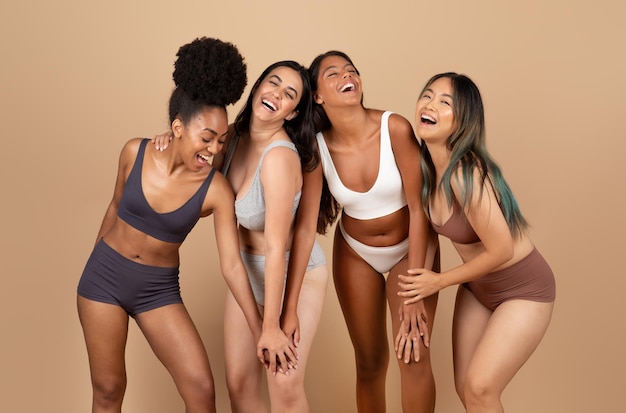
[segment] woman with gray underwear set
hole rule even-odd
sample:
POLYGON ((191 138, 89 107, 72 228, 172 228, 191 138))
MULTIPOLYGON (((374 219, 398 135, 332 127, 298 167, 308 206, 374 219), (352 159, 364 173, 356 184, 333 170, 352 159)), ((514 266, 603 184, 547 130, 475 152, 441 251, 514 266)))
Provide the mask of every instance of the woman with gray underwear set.
POLYGON ((224 321, 227 383, 233 411, 255 413, 269 411, 261 392, 262 370, 255 368, 255 353, 266 365, 271 412, 309 412, 304 383, 306 366, 324 302, 328 275, 323 252, 315 239, 322 179, 312 182, 308 176, 319 168, 315 150, 310 81, 305 68, 293 61, 281 61, 269 66, 252 87, 248 100, 232 126, 223 152, 215 161, 229 181, 236 195, 235 207, 238 220, 241 252, 257 302, 263 314, 263 330, 261 338, 257 343, 244 321, 242 311, 230 294, 227 298, 224 321))
POLYGON ((221 149, 228 130, 226 106, 239 100, 246 84, 246 65, 234 45, 216 39, 200 38, 179 48, 173 76, 176 87, 170 98, 169 111, 173 139, 167 152, 158 151, 147 139, 136 138, 128 141, 121 151, 118 174, 113 196, 102 223, 95 247, 79 280, 77 306, 88 353, 93 391, 92 412, 120 412, 127 384, 125 354, 129 317, 133 317, 156 355, 171 375, 188 412, 215 412, 215 389, 210 365, 203 343, 182 301, 179 283, 179 248, 199 218, 213 215, 221 269, 227 283, 245 314, 245 321, 256 337, 260 337, 262 322, 240 257, 234 207, 234 195, 228 181, 207 162, 221 149))
POLYGON ((555 279, 549 265, 534 246, 526 230, 527 224, 510 189, 497 165, 490 156, 486 148, 483 103, 477 86, 466 76, 454 73, 443 73, 430 78, 419 97, 415 113, 416 134, 426 144, 421 158, 424 181, 421 193, 424 207, 436 231, 451 240, 462 260, 462 264, 440 274, 420 267, 409 271, 409 275, 400 275, 402 291, 398 295, 407 298, 406 303, 413 303, 429 297, 445 287, 458 285, 453 322, 453 352, 456 390, 468 412, 504 412, 500 397, 506 386, 538 346, 550 322, 555 298, 555 279))
POLYGON ((386 321, 386 305, 390 308, 393 334, 398 336, 395 346, 401 378, 402 407, 404 412, 434 412, 435 385, 430 363, 429 344, 437 301, 437 294, 413 305, 402 305, 397 275, 417 266, 430 268, 439 259, 435 256, 437 245, 415 189, 421 187, 422 178, 419 166, 420 149, 409 121, 399 115, 364 107, 362 83, 359 72, 346 54, 339 51, 330 51, 315 57, 309 69, 313 86, 318 143, 326 185, 322 196, 321 215, 324 225, 331 225, 343 207, 335 232, 333 250, 333 275, 335 287, 354 348, 357 373, 356 399, 359 413, 386 411, 385 388, 389 354, 386 321))
MULTIPOLYGON (((226 299, 224 323, 227 385, 233 412, 263 413, 269 411, 263 396, 263 369, 257 358, 265 364, 271 411, 305 413, 310 411, 304 387, 306 364, 321 315, 327 287, 328 271, 321 246, 315 241, 322 187, 322 173, 315 145, 310 81, 306 69, 294 61, 280 61, 269 66, 253 85, 247 102, 231 127, 223 151, 215 156, 213 165, 221 169, 236 193, 235 209, 238 221, 241 252, 256 299, 263 316, 263 333, 258 341, 245 324, 242 311, 229 292, 226 299)), ((156 147, 165 149, 169 137, 161 135, 155 138, 156 147)))

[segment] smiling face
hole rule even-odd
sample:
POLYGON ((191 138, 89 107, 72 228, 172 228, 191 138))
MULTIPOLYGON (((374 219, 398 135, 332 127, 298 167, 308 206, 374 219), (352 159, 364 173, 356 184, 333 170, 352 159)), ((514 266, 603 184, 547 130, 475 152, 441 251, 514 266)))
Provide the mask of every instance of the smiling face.
POLYGON ((451 80, 447 77, 441 77, 436 80, 427 86, 417 101, 415 119, 416 131, 416 135, 427 143, 440 142, 446 142, 456 129, 457 125, 454 112, 455 99, 451 80))
POLYGON ((319 67, 319 72, 317 80, 317 89, 314 97, 317 104, 323 105, 348 104, 361 104, 362 94, 362 88, 361 79, 356 68, 348 60, 341 56, 331 55, 322 60, 319 67))
POLYGON ((255 90, 252 102, 252 108, 254 115, 262 119, 270 120, 271 119, 292 120, 297 114, 296 109, 303 93, 303 83, 299 73, 292 69, 284 66, 279 66, 268 73, 255 90))
POLYGON ((182 144, 180 150, 184 161, 192 169, 197 170, 211 164, 213 156, 221 150, 228 130, 227 111, 222 107, 205 107, 193 116, 186 125, 180 119, 176 119, 172 124, 175 139, 180 139, 182 144))

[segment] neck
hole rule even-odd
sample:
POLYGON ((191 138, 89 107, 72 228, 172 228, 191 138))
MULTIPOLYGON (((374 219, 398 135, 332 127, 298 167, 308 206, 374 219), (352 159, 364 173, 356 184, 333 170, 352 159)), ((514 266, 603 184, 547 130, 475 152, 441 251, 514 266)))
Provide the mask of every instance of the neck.
POLYGON ((155 164, 157 168, 166 171, 167 175, 172 175, 178 172, 182 169, 186 169, 186 166, 179 152, 179 138, 174 137, 170 143, 168 150, 162 152, 154 150, 154 145, 148 144, 148 147, 153 151, 155 158, 155 164))
POLYGON ((272 137, 276 135, 276 133, 282 129, 285 121, 264 122, 254 118, 251 119, 249 130, 249 136, 250 142, 254 145, 261 145, 265 146, 272 137))
POLYGON ((450 152, 447 147, 443 144, 436 143, 430 144, 426 143, 438 178, 440 178, 445 170, 448 166, 450 161, 450 152))
POLYGON ((333 139, 343 141, 360 140, 365 134, 365 132, 368 128, 368 111, 360 105, 357 107, 350 107, 334 108, 325 112, 331 124, 331 132, 333 139))

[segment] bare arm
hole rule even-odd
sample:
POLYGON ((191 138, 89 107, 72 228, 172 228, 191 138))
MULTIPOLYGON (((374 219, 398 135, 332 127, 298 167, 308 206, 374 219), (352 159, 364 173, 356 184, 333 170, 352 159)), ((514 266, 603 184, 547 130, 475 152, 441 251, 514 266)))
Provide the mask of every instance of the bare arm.
MULTIPOLYGON (((409 243, 408 262, 409 268, 424 267, 427 256, 430 226, 422 206, 421 199, 422 177, 420 166, 420 149, 412 128, 409 122, 404 118, 398 115, 391 115, 389 121, 389 127, 394 155, 401 175, 409 212, 409 243)), ((419 301, 408 306, 404 304, 399 310, 402 323, 400 329, 396 334, 395 347, 398 357, 403 357, 407 363, 410 359, 412 353, 416 361, 420 359, 418 340, 422 338, 425 346, 429 347, 429 340, 428 317, 423 302, 419 301)))
POLYGON ((229 288, 242 310, 256 342, 260 339, 262 321, 249 281, 246 270, 241 258, 234 207, 234 195, 228 182, 220 173, 216 173, 211 184, 207 198, 213 199, 212 206, 214 218, 215 233, 222 274, 229 288))
MULTIPOLYGON (((434 293, 448 286, 455 285, 474 280, 492 271, 512 258, 514 251, 514 241, 502 212, 499 206, 492 187, 483 183, 476 172, 474 176, 474 192, 471 203, 465 207, 465 213, 470 224, 480 239, 482 246, 481 251, 464 263, 454 268, 440 274, 433 273, 427 269, 421 268, 409 271, 410 274, 419 275, 419 277, 401 277, 403 282, 402 287, 405 291, 399 294, 406 297, 413 297, 406 302, 414 302, 434 293), (482 196, 479 190, 483 187, 482 196)), ((454 178, 453 185, 455 196, 463 191, 454 178)))
POLYGON ((106 211, 100 228, 97 235, 96 243, 110 231, 116 221, 120 203, 125 186, 126 180, 137 154, 140 141, 140 138, 135 138, 128 141, 121 150, 118 163, 118 171, 113 196, 111 201, 106 211))
POLYGON ((269 151, 265 156, 261 170, 261 182, 263 187, 266 208, 264 238, 265 264, 265 302, 263 318, 263 336, 259 345, 260 349, 267 348, 270 354, 270 368, 271 372, 284 371, 285 367, 296 364, 297 354, 289 339, 280 328, 280 319, 285 283, 286 268, 285 255, 289 242, 292 223, 291 217, 294 199, 295 195, 301 186, 301 171, 300 162, 297 154, 290 149, 282 147, 278 147, 269 151))
POLYGON ((287 336, 293 339, 294 345, 298 345, 300 333, 297 312, 297 306, 302 284, 317 232, 317 223, 319 211, 323 177, 321 163, 312 171, 303 173, 303 179, 302 194, 295 220, 294 232, 287 272, 287 278, 282 327, 287 336))

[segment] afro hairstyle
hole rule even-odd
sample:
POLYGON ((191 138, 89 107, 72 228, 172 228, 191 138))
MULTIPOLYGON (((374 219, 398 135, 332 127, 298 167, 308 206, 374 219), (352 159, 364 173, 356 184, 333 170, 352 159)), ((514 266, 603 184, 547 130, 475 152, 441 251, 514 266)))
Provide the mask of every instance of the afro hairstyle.
POLYGON ((240 98, 247 83, 246 63, 236 47, 231 43, 226 42, 213 38, 201 37, 179 48, 173 74, 173 79, 176 87, 180 89, 193 101, 198 100, 209 106, 224 106, 235 103, 240 98))

